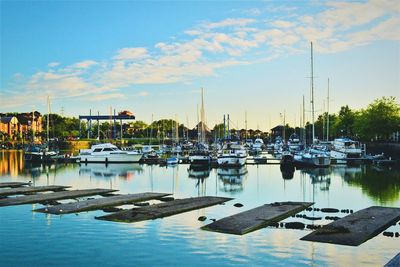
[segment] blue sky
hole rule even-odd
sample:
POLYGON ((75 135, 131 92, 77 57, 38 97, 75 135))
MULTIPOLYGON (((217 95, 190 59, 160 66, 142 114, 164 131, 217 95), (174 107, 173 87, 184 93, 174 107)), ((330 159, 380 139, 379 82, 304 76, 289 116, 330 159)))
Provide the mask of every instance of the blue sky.
POLYGON ((117 110, 132 110, 139 120, 150 121, 153 113, 155 119, 177 117, 179 121, 193 126, 197 122, 196 108, 200 101, 200 87, 205 89, 206 122, 211 125, 221 121, 224 114, 230 114, 233 123, 243 128, 246 110, 250 127, 264 130, 280 122, 283 111, 290 125, 299 124, 302 95, 309 103, 310 41, 314 42, 316 112, 321 114, 327 90, 327 78, 331 79, 331 94, 330 111, 337 112, 340 106, 348 104, 351 108, 361 108, 381 96, 400 96, 400 2, 395 0, 345 2, 323 1, 231 1, 178 1, 174 2, 166 1, 1 1, 0 112, 38 110, 45 113, 47 94, 52 98, 52 112, 59 112, 63 108, 65 115, 74 116, 91 112, 107 114, 111 106, 117 110))

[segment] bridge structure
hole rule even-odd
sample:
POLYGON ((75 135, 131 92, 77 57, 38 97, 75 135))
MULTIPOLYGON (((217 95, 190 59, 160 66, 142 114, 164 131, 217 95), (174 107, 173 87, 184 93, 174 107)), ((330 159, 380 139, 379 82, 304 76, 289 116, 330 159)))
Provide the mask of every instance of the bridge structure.
POLYGON ((101 115, 100 116, 99 111, 97 115, 92 115, 90 109, 89 115, 79 115, 79 137, 81 137, 81 122, 82 120, 86 120, 88 125, 87 130, 87 138, 91 138, 92 134, 92 121, 97 121, 98 138, 100 139, 100 126, 99 121, 104 120, 112 122, 113 129, 110 133, 110 139, 115 139, 117 136, 117 121, 120 121, 120 137, 122 140, 122 121, 125 120, 135 120, 135 116, 134 115, 126 114, 118 114, 117 116, 115 109, 114 110, 114 114, 106 115, 101 115))

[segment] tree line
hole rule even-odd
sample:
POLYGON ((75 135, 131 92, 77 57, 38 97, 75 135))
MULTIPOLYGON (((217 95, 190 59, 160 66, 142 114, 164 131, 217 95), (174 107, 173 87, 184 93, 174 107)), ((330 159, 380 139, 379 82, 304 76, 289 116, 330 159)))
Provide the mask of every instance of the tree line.
MULTIPOLYGON (((327 124, 329 115, 329 140, 339 137, 345 136, 365 141, 378 140, 389 140, 393 139, 393 134, 400 131, 400 106, 395 97, 383 97, 380 99, 376 99, 365 108, 358 110, 351 109, 348 105, 342 106, 338 113, 327 114, 326 112, 320 115, 315 122, 315 132, 317 137, 322 140, 327 139, 327 124)), ((57 114, 50 114, 50 137, 55 137, 65 139, 85 138, 89 137, 94 139, 98 138, 98 131, 100 134, 100 139, 120 138, 121 126, 118 121, 114 127, 113 122, 101 122, 99 132, 97 122, 92 122, 90 134, 88 135, 87 123, 76 118, 65 117, 57 114)), ((123 123, 122 129, 123 138, 135 138, 172 139, 176 138, 176 131, 180 139, 197 139, 198 134, 197 127, 190 129, 186 126, 171 119, 161 119, 148 124, 143 121, 137 121, 130 123, 123 123)), ((244 139, 247 135, 247 138, 272 138, 269 132, 258 130, 230 129, 230 137, 244 139)), ((222 138, 227 135, 227 131, 224 134, 223 123, 216 125, 208 131, 207 136, 209 140, 222 138)), ((285 125, 286 139, 293 133, 300 134, 301 130, 299 127, 292 127, 288 124, 285 125)), ((306 136, 310 136, 312 125, 308 121, 305 126, 306 136)), ((43 127, 47 122, 47 115, 43 115, 43 127)), ((46 130, 43 130, 42 137, 46 138, 46 130)))

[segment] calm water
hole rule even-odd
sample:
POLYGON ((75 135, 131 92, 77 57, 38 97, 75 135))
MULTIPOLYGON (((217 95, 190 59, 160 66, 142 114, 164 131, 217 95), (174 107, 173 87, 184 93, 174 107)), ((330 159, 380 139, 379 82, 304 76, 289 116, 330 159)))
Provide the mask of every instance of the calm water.
MULTIPOLYGON (((0 252, 1 266, 42 266, 46 265, 69 266, 93 266, 97 265, 124 266, 222 266, 238 265, 261 266, 271 265, 276 266, 316 266, 383 265, 399 252, 399 238, 390 238, 380 235, 357 247, 351 247, 328 244, 299 241, 310 230, 294 230, 265 228, 243 236, 238 236, 202 231, 200 227, 211 222, 211 218, 219 219, 267 203, 278 201, 314 201, 316 207, 323 208, 328 207, 357 210, 374 205, 400 207, 400 175, 398 171, 369 166, 351 167, 338 166, 327 169, 307 171, 296 171, 291 179, 283 179, 279 165, 247 166, 241 170, 239 175, 214 169, 209 172, 188 172, 188 164, 174 167, 163 167, 132 164, 114 165, 81 165, 74 164, 45 167, 32 167, 24 166, 21 152, 0 152, 0 182, 15 181, 31 181, 36 185, 69 185, 76 189, 100 187, 118 189, 123 193, 135 193, 148 191, 173 193, 175 198, 211 195, 236 198, 224 204, 161 219, 131 224, 100 221, 93 218, 106 213, 98 211, 58 216, 31 212, 42 205, 25 205, 0 208, 0 252), (196 220, 200 216, 208 216, 204 223, 196 220), (239 202, 243 204, 243 208, 237 208, 232 205, 239 202)), ((325 214, 318 212, 303 212, 310 216, 344 216, 345 214, 325 214)), ((309 224, 313 222, 297 218, 289 218, 284 221, 299 221, 309 224)), ((388 231, 400 232, 400 225, 389 227, 388 231)), ((321 220, 313 223, 325 224, 331 221, 321 220)))

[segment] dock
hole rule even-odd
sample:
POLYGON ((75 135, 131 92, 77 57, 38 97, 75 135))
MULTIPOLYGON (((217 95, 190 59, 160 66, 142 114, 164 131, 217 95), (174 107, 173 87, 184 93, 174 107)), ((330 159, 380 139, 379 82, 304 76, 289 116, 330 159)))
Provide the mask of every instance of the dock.
POLYGON ((128 210, 117 212, 116 213, 99 217, 96 217, 96 219, 103 220, 119 222, 125 222, 129 223, 161 218, 189 211, 207 207, 223 203, 227 201, 232 200, 232 198, 218 197, 205 196, 203 197, 199 197, 180 199, 176 199, 172 201, 167 202, 144 207, 136 208, 128 210))
POLYGON ((60 191, 70 187, 71 186, 60 186, 55 185, 51 186, 47 186, 27 187, 21 187, 8 189, 4 189, 0 190, 0 197, 15 195, 28 194, 40 192, 49 191, 60 191))
POLYGON ((397 254, 397 255, 386 264, 385 263, 384 267, 396 267, 400 266, 400 253, 397 254))
POLYGON ((5 183, 0 183, 0 188, 6 188, 10 187, 11 188, 20 187, 28 185, 30 185, 30 183, 24 182, 3 182, 5 183))
POLYGON ((315 204, 311 202, 275 202, 277 203, 266 204, 253 209, 236 214, 216 221, 201 228, 201 229, 205 230, 231 234, 242 235, 259 229, 280 221, 305 209, 315 204))
POLYGON ((27 204, 31 204, 38 203, 46 201, 54 200, 71 199, 79 197, 98 195, 102 195, 118 191, 119 190, 105 189, 86 189, 84 190, 79 190, 63 191, 52 193, 39 194, 19 197, 0 199, 0 207, 7 206, 27 204))
POLYGON ((377 235, 395 223, 400 219, 400 208, 395 208, 372 206, 349 215, 322 227, 307 235, 300 239, 308 241, 329 243, 352 246, 357 246, 377 235))
POLYGON ((117 206, 137 202, 160 198, 165 196, 172 195, 167 193, 155 193, 145 192, 147 193, 132 194, 113 196, 100 198, 70 203, 47 207, 34 210, 34 211, 39 212, 54 214, 58 215, 72 213, 94 210, 113 206, 117 206))

